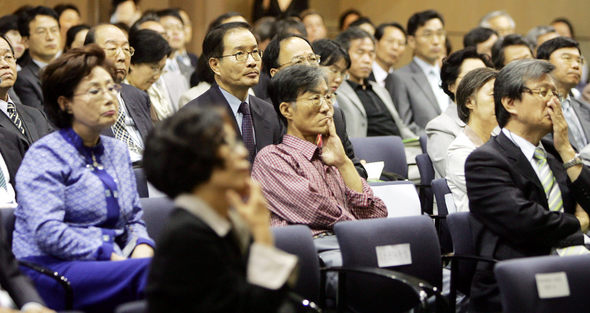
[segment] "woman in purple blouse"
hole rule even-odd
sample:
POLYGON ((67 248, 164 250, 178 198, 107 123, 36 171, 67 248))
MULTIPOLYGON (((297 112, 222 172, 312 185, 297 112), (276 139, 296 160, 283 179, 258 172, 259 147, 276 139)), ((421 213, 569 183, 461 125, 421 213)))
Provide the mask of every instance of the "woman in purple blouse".
MULTIPOLYGON (((46 112, 58 130, 37 141, 27 152, 16 177, 18 207, 15 212, 16 220, 13 243, 13 252, 17 258, 42 265, 67 277, 73 288, 74 308, 90 312, 110 312, 118 304, 143 297, 143 290, 154 244, 146 232, 129 155, 124 142, 100 135, 105 128, 112 127, 113 131, 127 132, 123 121, 119 120, 117 94, 119 87, 113 80, 113 67, 105 58, 103 50, 95 44, 84 47, 70 50, 47 66, 41 77, 46 112)), ((53 309, 64 309, 64 289, 42 275, 23 267, 22 268, 32 279, 44 300, 53 309)))

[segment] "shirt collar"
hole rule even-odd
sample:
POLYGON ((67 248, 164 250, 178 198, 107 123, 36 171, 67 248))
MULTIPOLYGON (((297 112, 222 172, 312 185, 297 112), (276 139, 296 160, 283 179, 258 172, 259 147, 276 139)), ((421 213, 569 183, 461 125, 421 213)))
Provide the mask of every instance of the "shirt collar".
POLYGON ((41 69, 44 69, 48 64, 49 63, 45 63, 34 59, 31 60, 41 69))
POLYGON ((542 145, 540 141, 538 146, 533 145, 532 143, 525 139, 519 136, 505 128, 500 129, 504 134, 510 140, 516 145, 517 145, 525 156, 529 161, 533 159, 535 151, 537 147, 541 147, 542 149, 542 145))
MULTIPOLYGON (((225 90, 221 87, 217 86, 226 100, 230 106, 234 115, 237 115, 240 106, 242 102, 241 100, 236 97, 232 94, 225 90)), ((245 102, 249 104, 249 95, 247 95, 245 102)))
POLYGON ((283 137, 282 143, 288 146, 297 150, 305 157, 310 161, 311 161, 314 156, 319 148, 314 144, 310 142, 300 138, 291 135, 285 134, 283 137))
POLYGON ((373 62, 372 68, 373 70, 373 74, 377 82, 381 82, 386 79, 386 78, 388 74, 393 72, 393 70, 391 68, 389 71, 385 71, 377 62, 373 62))
POLYGON ((13 100, 11 99, 9 94, 7 94, 7 101, 0 99, 0 110, 7 114, 7 107, 8 103, 10 103, 14 104, 13 100))
POLYGON ((226 236, 232 228, 231 222, 220 215, 205 202, 195 195, 185 193, 176 197, 174 201, 177 206, 185 209, 202 220, 206 224, 219 236, 222 237, 226 236))
POLYGON ((425 75, 429 75, 431 71, 434 71, 435 74, 440 75, 440 67, 439 69, 438 65, 432 65, 427 63, 418 57, 416 55, 413 59, 413 60, 422 70, 425 74, 425 75))

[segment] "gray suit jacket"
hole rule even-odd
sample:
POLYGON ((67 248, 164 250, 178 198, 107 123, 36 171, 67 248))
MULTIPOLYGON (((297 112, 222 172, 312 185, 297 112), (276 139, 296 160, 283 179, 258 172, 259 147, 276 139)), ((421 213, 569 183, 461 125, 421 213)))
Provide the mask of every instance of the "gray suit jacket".
MULTIPOLYGON (((570 103, 576 114, 579 120, 583 130, 585 136, 590 142, 590 104, 581 100, 571 97, 570 103)), ((578 147, 573 144, 572 145, 579 151, 585 147, 578 147)), ((571 131, 568 131, 569 138, 573 138, 571 131)))
POLYGON ((435 95, 425 75, 422 70, 416 62, 412 61, 411 63, 388 75, 385 81, 385 87, 389 92, 403 121, 410 127, 410 129, 419 135, 423 135, 427 123, 442 113, 435 95))
MULTIPOLYGON (((121 96, 123 99, 128 113, 133 120, 142 138, 145 139, 149 131, 154 127, 150 115, 150 106, 151 104, 147 93, 127 84, 121 84, 121 96)), ((107 136, 114 137, 111 127, 107 127, 102 133, 107 136)))
POLYGON ((426 126, 426 133, 428 137, 427 146, 427 152, 432 161, 435 171, 437 177, 446 177, 446 167, 447 151, 450 144, 463 130, 466 124, 458 118, 456 103, 451 103, 445 112, 430 121, 426 126))
POLYGON ((18 114, 23 124, 25 131, 25 135, 22 134, 15 125, 4 112, 0 111, 0 126, 16 134, 20 138, 26 141, 28 145, 30 145, 37 140, 47 134, 53 131, 53 127, 49 123, 45 114, 40 110, 36 108, 24 105, 11 98, 15 105, 18 114))
POLYGON ((14 89, 23 104, 34 107, 40 110, 43 110, 43 103, 44 105, 43 97, 39 75, 40 68, 32 59, 18 74, 14 87, 14 89))
MULTIPOLYGON (((344 81, 337 91, 337 102, 344 114, 346 121, 346 128, 347 132, 350 137, 366 137, 368 124, 366 112, 361 101, 356 93, 347 81, 344 81)), ((400 132, 402 138, 415 138, 416 136, 405 124, 400 117, 394 105, 390 96, 385 89, 372 81, 368 81, 374 91, 383 102, 389 111, 400 132)))

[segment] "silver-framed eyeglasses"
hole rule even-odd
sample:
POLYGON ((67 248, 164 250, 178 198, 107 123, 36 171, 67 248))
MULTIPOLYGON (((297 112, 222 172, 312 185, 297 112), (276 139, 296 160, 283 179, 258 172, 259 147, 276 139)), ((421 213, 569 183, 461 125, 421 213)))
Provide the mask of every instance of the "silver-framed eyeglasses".
POLYGON ((233 54, 226 55, 222 55, 217 58, 220 58, 229 57, 233 56, 237 62, 245 62, 250 54, 255 61, 260 61, 261 59, 261 51, 258 49, 253 49, 252 51, 248 52, 243 51, 239 51, 233 54))

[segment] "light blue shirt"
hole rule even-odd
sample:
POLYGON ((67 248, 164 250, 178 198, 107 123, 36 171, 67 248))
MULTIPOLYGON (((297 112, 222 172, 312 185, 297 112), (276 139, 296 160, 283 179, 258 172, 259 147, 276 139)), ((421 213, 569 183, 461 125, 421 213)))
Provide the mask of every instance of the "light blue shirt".
MULTIPOLYGON (((240 132, 242 132, 243 114, 238 111, 242 101, 236 97, 219 86, 218 87, 224 97, 228 103, 233 113, 235 119, 238 125, 240 132)), ((250 106, 250 95, 248 95, 245 101, 250 106)), ((252 126, 252 130, 254 137, 254 142, 256 143, 255 129, 252 126)), ((250 110, 251 115, 253 110, 250 110)))
POLYGON ((413 59, 416 63, 423 71, 436 98, 441 112, 445 112, 451 100, 444 92, 441 87, 440 68, 436 65, 432 65, 427 63, 418 57, 414 57, 413 59))

